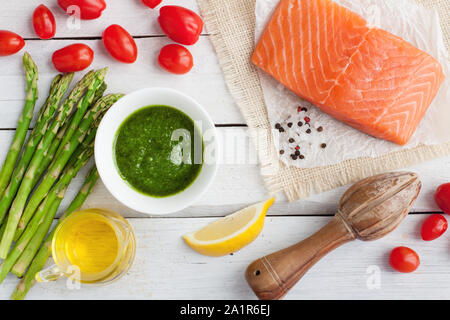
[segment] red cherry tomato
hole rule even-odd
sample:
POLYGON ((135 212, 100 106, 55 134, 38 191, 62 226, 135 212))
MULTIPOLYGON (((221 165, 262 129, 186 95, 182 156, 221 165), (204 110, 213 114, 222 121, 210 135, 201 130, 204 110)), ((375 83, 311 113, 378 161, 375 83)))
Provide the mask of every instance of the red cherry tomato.
POLYGON ((17 34, 10 31, 4 30, 0 30, 0 56, 8 56, 16 53, 22 49, 24 47, 25 43, 22 37, 17 34))
POLYGON ((163 47, 160 52, 158 59, 159 65, 164 69, 169 72, 176 74, 184 74, 188 72, 192 69, 193 65, 193 59, 192 55, 187 48, 177 44, 170 44, 163 47))
POLYGON ((390 257, 390 264, 392 268, 399 272, 408 273, 412 272, 416 270, 420 264, 420 260, 418 254, 414 251, 407 247, 402 246, 394 248, 391 252, 390 257))
POLYGON ((448 226, 448 225, 447 221, 443 215, 439 214, 433 214, 427 218, 422 225, 421 232, 422 239, 426 241, 430 241, 435 239, 439 237, 447 230, 448 226))
POLYGON ((158 19, 160 26, 169 38, 176 42, 186 45, 191 45, 197 42, 202 31, 203 27, 203 22, 199 15, 188 9, 178 6, 163 6, 160 10, 160 15, 158 19))
POLYGON ((142 0, 142 3, 149 7, 149 8, 153 9, 157 6, 163 1, 161 0, 142 0))
POLYGON ((132 63, 136 61, 137 57, 137 47, 135 42, 133 38, 125 29, 118 25, 114 24, 105 29, 103 33, 103 42, 106 48, 111 55, 112 56, 119 61, 126 63, 132 63))
POLYGON ((41 4, 35 10, 33 14, 33 26, 36 33, 39 38, 44 39, 49 39, 53 38, 56 32, 56 24, 54 16, 52 12, 46 6, 41 4))
POLYGON ((106 8, 106 4, 104 0, 58 0, 58 3, 63 10, 67 13, 67 9, 71 6, 77 6, 80 10, 80 15, 81 19, 86 20, 96 19, 100 17, 102 13, 102 11, 106 8))
POLYGON ((93 60, 94 54, 93 50, 88 46, 84 44, 79 43, 75 44, 72 44, 54 52, 52 57, 52 61, 56 69, 60 72, 73 72, 80 71, 86 68, 91 64, 93 60))
POLYGON ((447 214, 450 214, 450 183, 445 183, 447 184, 443 184, 437 188, 437 189, 434 196, 435 200, 436 203, 443 212, 447 214))

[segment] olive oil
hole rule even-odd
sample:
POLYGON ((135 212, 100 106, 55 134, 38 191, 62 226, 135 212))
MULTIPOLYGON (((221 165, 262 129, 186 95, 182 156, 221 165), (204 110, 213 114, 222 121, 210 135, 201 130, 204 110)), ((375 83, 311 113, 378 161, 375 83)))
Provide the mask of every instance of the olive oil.
POLYGON ((124 274, 130 267, 134 259, 135 249, 135 238, 131 227, 125 219, 117 213, 103 209, 87 209, 72 214, 63 221, 56 230, 52 243, 52 254, 56 265, 43 273, 37 279, 41 281, 52 280, 63 275, 83 283, 107 283, 115 280, 124 274))
POLYGON ((118 254, 119 245, 114 226, 104 217, 95 213, 88 213, 78 216, 69 222, 61 232, 57 239, 58 243, 58 247, 64 248, 66 257, 71 265, 78 266, 81 272, 87 274, 94 274, 101 273, 111 267, 117 258, 118 254))

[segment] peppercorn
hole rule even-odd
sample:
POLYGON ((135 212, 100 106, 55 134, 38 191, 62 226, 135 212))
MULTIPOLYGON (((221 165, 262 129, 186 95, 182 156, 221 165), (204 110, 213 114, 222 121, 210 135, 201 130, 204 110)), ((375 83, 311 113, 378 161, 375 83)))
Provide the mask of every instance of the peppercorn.
POLYGON ((312 133, 311 132, 311 129, 307 129, 306 132, 308 134, 312 133))
POLYGON ((303 122, 301 121, 299 121, 298 124, 299 127, 303 126, 303 122))
POLYGON ((294 123, 290 122, 286 125, 290 128, 291 128, 293 124, 294 123))
POLYGON ((293 138, 289 138, 288 142, 289 140, 289 143, 291 143, 295 142, 295 139, 293 138))
POLYGON ((321 146, 321 148, 326 148, 327 147, 326 143, 322 143, 321 146))
POLYGON ((317 128, 318 133, 319 132, 322 132, 323 131, 323 127, 321 126, 317 128))

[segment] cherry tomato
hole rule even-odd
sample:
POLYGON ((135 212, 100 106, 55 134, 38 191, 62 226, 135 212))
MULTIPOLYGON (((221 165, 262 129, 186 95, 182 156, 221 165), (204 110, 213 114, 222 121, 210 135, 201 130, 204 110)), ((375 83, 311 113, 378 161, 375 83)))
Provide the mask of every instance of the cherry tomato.
POLYGON ((149 7, 149 8, 153 9, 157 6, 163 1, 161 0, 142 0, 142 3, 149 7))
POLYGON ((435 239, 439 237, 447 230, 448 226, 448 225, 447 221, 443 215, 439 214, 433 214, 427 218, 422 225, 421 232, 422 239, 426 241, 430 241, 435 239))
POLYGON ((136 61, 137 57, 137 47, 135 42, 131 35, 123 28, 116 24, 114 24, 105 29, 103 33, 103 42, 106 48, 111 55, 112 56, 119 61, 126 63, 132 63, 136 61))
POLYGON ((435 200, 436 203, 443 212, 447 214, 450 214, 450 183, 445 183, 447 184, 443 184, 437 188, 437 189, 434 196, 435 200))
POLYGON ((54 16, 52 12, 46 6, 41 4, 35 10, 33 14, 33 26, 36 33, 39 38, 44 39, 49 39, 53 38, 56 32, 56 24, 54 16))
POLYGON ((160 10, 160 15, 158 19, 160 25, 162 29, 167 35, 171 39, 176 42, 186 45, 190 45, 195 44, 198 40, 203 28, 203 22, 199 15, 188 9, 178 6, 163 6, 160 10))
POLYGON ((58 0, 58 3, 63 10, 67 13, 67 9, 71 6, 75 6, 79 7, 80 11, 80 19, 87 20, 96 19, 100 17, 102 13, 102 11, 106 8, 106 4, 104 0, 58 0))
POLYGON ((193 65, 193 59, 192 55, 187 48, 177 44, 170 44, 163 47, 160 52, 158 59, 159 65, 164 69, 169 72, 176 74, 184 74, 188 72, 192 69, 193 65))
POLYGON ((420 263, 419 257, 417 253, 408 247, 401 246, 395 248, 391 251, 390 258, 390 263, 391 267, 397 271, 405 273, 409 273, 414 271, 419 267, 420 263))
POLYGON ((60 72, 73 72, 80 71, 86 68, 91 64, 93 60, 94 54, 93 50, 88 46, 84 44, 79 43, 75 44, 72 44, 54 52, 52 57, 52 61, 56 69, 60 72))
POLYGON ((16 53, 22 49, 24 47, 25 43, 22 37, 17 34, 10 31, 4 30, 0 30, 0 56, 7 56, 12 55, 16 53))

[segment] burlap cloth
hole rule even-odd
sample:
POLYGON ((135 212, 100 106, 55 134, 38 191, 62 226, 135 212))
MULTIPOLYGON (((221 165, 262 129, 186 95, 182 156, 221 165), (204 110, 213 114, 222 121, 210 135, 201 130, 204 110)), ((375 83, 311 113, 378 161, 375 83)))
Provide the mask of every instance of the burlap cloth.
MULTIPOLYGON (((216 51, 228 87, 247 123, 250 129, 267 129, 258 131, 271 132, 262 91, 256 69, 249 61, 254 48, 255 8, 255 0, 198 0, 199 7, 205 20, 207 30, 211 35, 211 39, 216 51)), ((279 160, 270 134, 258 135, 254 140, 261 166, 261 170, 266 186, 272 195, 283 190, 290 201, 306 197, 315 192, 323 192, 372 175, 408 166, 450 154, 450 143, 434 146, 420 146, 416 148, 395 152, 376 158, 361 158, 345 161, 336 165, 304 169, 284 166, 279 160)), ((447 48, 450 48, 450 0, 415 0, 425 6, 436 8, 439 12, 447 48)))

